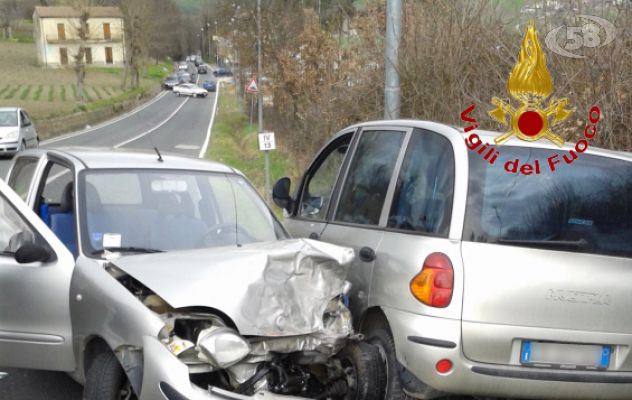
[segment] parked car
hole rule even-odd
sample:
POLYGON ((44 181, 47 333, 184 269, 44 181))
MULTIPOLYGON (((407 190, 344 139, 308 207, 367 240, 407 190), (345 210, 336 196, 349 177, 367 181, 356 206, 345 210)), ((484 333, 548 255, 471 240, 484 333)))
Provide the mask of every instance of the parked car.
POLYGON ((198 66, 202 65, 204 61, 200 55, 194 55, 193 58, 192 62, 197 66, 198 66))
POLYGON ((200 64, 198 67, 198 73, 201 74, 206 74, 208 73, 208 69, 207 65, 203 64, 200 64))
POLYGON ((217 85, 215 81, 211 80, 207 80, 203 83, 202 87, 209 92, 215 92, 217 89, 217 85))
POLYGON ((174 75, 171 75, 166 78, 165 79, 162 84, 163 90, 172 90, 174 86, 180 83, 180 80, 177 74, 172 74, 174 75))
POLYGON ((182 62, 178 62, 176 67, 177 71, 184 71, 184 72, 188 71, 189 67, 189 63, 186 61, 180 61, 182 62))
MULTIPOLYGON (((403 398, 403 391, 416 398, 434 398, 442 392, 509 398, 602 399, 629 398, 632 388, 632 325, 626 317, 632 304, 632 154, 590 148, 580 153, 571 144, 560 148, 550 143, 512 140, 498 148, 497 160, 468 149, 468 134, 443 124, 419 121, 380 121, 351 126, 337 134, 317 155, 298 184, 295 196, 290 196, 290 179, 284 178, 274 186, 274 201, 288 213, 285 223, 293 237, 307 237, 354 248, 358 256, 351 268, 350 308, 358 329, 384 353, 388 374, 385 399, 403 398), (508 165, 530 163, 530 168, 507 173, 508 165), (557 168, 552 173, 547 161, 551 158, 557 168)), ((482 141, 491 144, 498 133, 479 132, 482 141)))
POLYGON ((212 72, 215 77, 229 77, 233 76, 233 72, 228 69, 224 68, 219 68, 212 72))
POLYGON ((84 399, 272 399, 301 398, 374 399, 381 363, 376 347, 359 341, 353 334, 350 314, 344 303, 348 285, 346 274, 354 256, 352 249, 311 241, 293 240, 244 176, 219 163, 168 155, 79 149, 27 150, 15 157, 6 181, 20 196, 0 181, 0 293, 11 301, 0 302, 0 366, 67 371, 84 386, 84 399))
POLYGON ((34 148, 38 147, 39 139, 35 128, 26 111, 20 108, 8 107, 0 108, 0 155, 5 156, 10 156, 18 152, 28 148, 34 148))
POLYGON ((194 84, 188 83, 181 84, 174 86, 173 91, 176 95, 180 96, 185 95, 185 96, 200 97, 205 97, 209 94, 207 90, 198 86, 194 84))

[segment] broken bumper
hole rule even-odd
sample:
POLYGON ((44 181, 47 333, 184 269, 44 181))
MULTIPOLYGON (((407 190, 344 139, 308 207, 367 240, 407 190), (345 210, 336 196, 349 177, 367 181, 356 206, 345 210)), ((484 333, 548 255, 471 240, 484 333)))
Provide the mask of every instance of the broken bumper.
POLYGON ((231 399, 248 400, 252 399, 263 400, 305 400, 304 398, 279 395, 266 391, 259 391, 253 396, 240 395, 229 391, 213 387, 206 390, 191 383, 187 366, 179 360, 156 338, 144 337, 143 341, 144 355, 144 366, 142 386, 139 400, 156 400, 160 399, 171 400, 207 400, 211 399, 224 400, 231 399))

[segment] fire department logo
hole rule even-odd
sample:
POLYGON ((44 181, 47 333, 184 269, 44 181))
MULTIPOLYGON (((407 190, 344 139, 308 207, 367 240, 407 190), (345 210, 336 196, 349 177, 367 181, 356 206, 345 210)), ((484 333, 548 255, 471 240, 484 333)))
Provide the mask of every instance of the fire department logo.
POLYGON ((558 146, 563 147, 564 139, 553 132, 552 128, 564 121, 573 113, 574 109, 567 109, 568 99, 564 98, 559 99, 553 98, 546 105, 546 99, 552 94, 553 84, 551 76, 547 68, 545 57, 542 51, 535 26, 531 23, 528 27, 521 45, 518 62, 514 65, 507 82, 507 88, 510 95, 520 104, 514 109, 509 101, 504 101, 496 97, 492 98, 491 103, 497 107, 487 113, 491 118, 505 126, 509 126, 510 130, 494 139, 496 144, 502 144, 514 135, 525 141, 535 141, 545 137, 558 146))

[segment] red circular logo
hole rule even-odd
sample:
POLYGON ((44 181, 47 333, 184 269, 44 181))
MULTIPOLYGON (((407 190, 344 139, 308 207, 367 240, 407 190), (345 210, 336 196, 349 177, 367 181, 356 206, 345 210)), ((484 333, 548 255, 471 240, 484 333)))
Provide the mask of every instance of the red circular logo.
POLYGON ((527 136, 534 136, 538 134, 542 129, 544 124, 542 118, 538 112, 532 111, 526 111, 519 116, 518 123, 518 127, 523 134, 527 136))

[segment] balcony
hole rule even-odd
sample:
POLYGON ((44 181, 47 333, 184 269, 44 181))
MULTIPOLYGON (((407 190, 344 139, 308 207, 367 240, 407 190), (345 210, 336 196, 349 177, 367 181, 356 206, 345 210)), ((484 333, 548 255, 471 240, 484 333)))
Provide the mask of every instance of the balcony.
MULTIPOLYGON (((108 39, 105 38, 103 34, 99 35, 92 35, 83 43, 88 44, 96 44, 115 43, 119 43, 123 41, 123 33, 112 33, 108 39)), ((80 38, 68 35, 64 38, 60 39, 57 34, 45 35, 47 43, 52 44, 78 44, 82 41, 80 38)))

